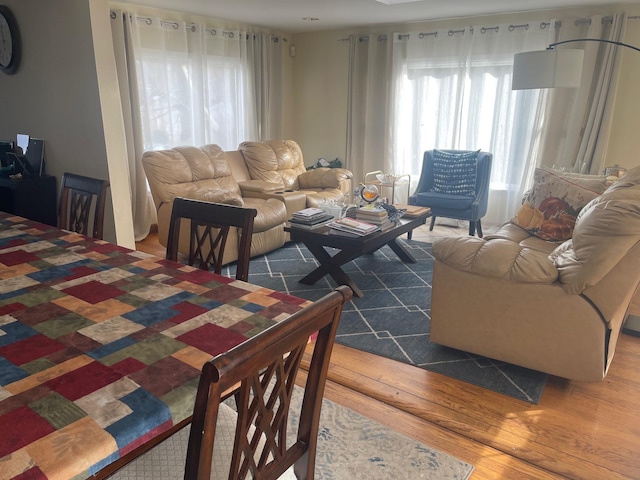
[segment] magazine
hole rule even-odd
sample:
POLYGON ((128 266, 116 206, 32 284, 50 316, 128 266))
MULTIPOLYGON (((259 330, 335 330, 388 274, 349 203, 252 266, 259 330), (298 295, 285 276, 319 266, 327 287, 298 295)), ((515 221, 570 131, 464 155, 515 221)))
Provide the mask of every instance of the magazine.
POLYGON ((376 231, 380 229, 380 226, 360 220, 347 217, 345 217, 329 223, 329 226, 333 229, 355 234, 363 236, 376 231))

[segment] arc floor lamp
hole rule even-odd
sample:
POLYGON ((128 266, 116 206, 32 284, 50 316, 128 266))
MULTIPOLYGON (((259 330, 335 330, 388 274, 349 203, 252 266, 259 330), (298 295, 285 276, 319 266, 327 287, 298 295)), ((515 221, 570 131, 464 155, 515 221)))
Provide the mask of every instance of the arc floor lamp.
POLYGON ((608 43, 633 49, 640 52, 640 48, 621 42, 602 39, 583 38, 562 41, 550 44, 546 50, 525 52, 515 54, 512 82, 512 90, 566 87, 579 87, 581 77, 584 51, 580 49, 556 49, 555 47, 562 44, 577 42, 593 42, 608 43))

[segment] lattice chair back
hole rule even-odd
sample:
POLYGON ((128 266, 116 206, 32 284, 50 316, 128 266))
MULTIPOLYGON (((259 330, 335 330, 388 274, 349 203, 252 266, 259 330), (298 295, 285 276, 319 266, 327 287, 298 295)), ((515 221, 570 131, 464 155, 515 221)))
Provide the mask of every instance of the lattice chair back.
POLYGON ((103 239, 104 214, 107 188, 110 186, 108 181, 78 175, 66 172, 62 176, 59 206, 59 227, 71 231, 99 239, 103 239), (91 231, 89 232, 92 217, 94 222, 91 231))
POLYGON ((193 265, 205 270, 213 269, 216 273, 221 273, 225 249, 233 227, 233 231, 237 232, 238 244, 238 255, 236 273, 236 278, 244 281, 248 280, 251 243, 254 221, 258 210, 229 205, 182 198, 178 197, 174 200, 169 228, 166 258, 178 262, 178 247, 181 227, 184 219, 189 220, 189 243, 188 264, 193 265))
POLYGON ((243 480, 249 478, 256 480, 310 480, 314 478, 319 422, 330 357, 344 303, 352 298, 352 291, 346 286, 340 286, 332 292, 225 353, 221 354, 205 363, 199 380, 191 426, 181 429, 127 465, 110 478, 120 480, 151 478, 155 480, 173 480, 182 476, 190 480, 243 480), (294 383, 304 357, 310 359, 301 402, 292 402, 294 383), (234 394, 237 410, 221 400, 234 394), (289 422, 289 416, 299 414, 298 420, 289 422), (308 341, 316 332, 315 342, 308 341))
POLYGON ((314 477, 316 448, 320 414, 330 357, 343 305, 352 297, 352 291, 347 286, 340 286, 334 291, 237 347, 211 360, 204 365, 199 383, 189 441, 185 478, 210 479, 211 469, 217 470, 216 459, 213 455, 214 444, 220 433, 219 412, 227 406, 220 403, 224 393, 236 387, 237 420, 231 424, 234 439, 232 451, 223 456, 231 458, 228 479, 275 480, 285 474, 295 473, 295 479, 310 479, 314 477), (287 428, 295 380, 305 351, 311 347, 308 338, 318 332, 313 348, 297 428, 289 442, 287 428))

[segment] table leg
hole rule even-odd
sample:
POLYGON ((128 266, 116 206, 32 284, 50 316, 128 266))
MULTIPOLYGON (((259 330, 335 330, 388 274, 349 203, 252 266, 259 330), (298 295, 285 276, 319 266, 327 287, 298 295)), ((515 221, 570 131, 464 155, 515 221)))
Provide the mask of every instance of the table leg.
POLYGON ((386 244, 392 249, 403 262, 408 263, 417 263, 416 259, 399 243, 398 244, 397 239, 393 239, 386 244))
POLYGON ((358 257, 356 253, 349 250, 342 250, 332 257, 323 246, 311 243, 304 242, 306 246, 320 264, 319 266, 299 281, 301 283, 310 285, 315 283, 327 274, 331 276, 338 285, 347 285, 352 289, 355 296, 360 298, 364 296, 362 292, 348 275, 339 267, 358 257))

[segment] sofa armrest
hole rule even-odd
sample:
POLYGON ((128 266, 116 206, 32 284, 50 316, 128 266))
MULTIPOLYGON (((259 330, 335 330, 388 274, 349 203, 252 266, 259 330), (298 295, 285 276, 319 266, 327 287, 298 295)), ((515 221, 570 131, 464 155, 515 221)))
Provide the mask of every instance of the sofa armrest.
POLYGON ((331 168, 323 167, 305 171, 298 176, 298 184, 301 189, 312 188, 334 188, 342 190, 342 183, 351 179, 353 175, 349 170, 341 168, 331 168))
POLYGON ((444 237, 433 240, 433 254, 436 259, 456 269, 479 275, 517 283, 526 283, 553 284, 558 278, 558 271, 545 253, 528 248, 506 239, 494 239, 489 241, 475 237, 444 237))
POLYGON ((247 180, 238 182, 238 184, 244 197, 246 192, 271 193, 280 192, 284 191, 285 186, 281 183, 276 183, 268 182, 260 180, 247 180))

